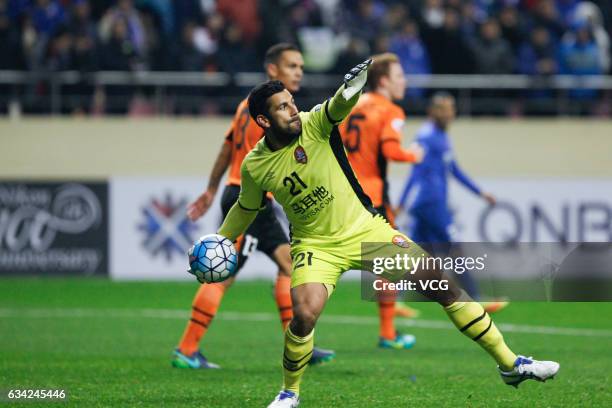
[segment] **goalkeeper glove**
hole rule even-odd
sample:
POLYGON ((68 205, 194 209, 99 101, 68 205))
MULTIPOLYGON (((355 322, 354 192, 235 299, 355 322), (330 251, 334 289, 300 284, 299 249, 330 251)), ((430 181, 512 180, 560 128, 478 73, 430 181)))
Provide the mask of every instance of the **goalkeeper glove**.
POLYGON ((372 62, 372 59, 369 59, 352 68, 344 77, 345 88, 342 92, 343 98, 347 101, 360 92, 365 85, 367 81, 367 72, 368 68, 372 62))
POLYGON ((206 283, 206 282, 202 276, 200 275, 202 274, 198 274, 191 269, 191 267, 189 267, 188 269, 187 267, 187 272, 195 276, 198 282, 202 284, 206 283))

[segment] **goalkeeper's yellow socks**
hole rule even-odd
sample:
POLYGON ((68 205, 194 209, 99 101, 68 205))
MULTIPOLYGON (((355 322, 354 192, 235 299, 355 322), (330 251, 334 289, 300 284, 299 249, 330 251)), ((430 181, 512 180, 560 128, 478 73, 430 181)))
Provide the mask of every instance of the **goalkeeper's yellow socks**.
POLYGON ((212 284, 204 284, 200 286, 193 300, 191 318, 185 330, 178 347, 180 352, 189 356, 199 349, 199 342, 206 332, 217 311, 223 297, 225 290, 225 285, 218 283, 212 284))
POLYGON ((489 316, 480 304, 476 302, 464 293, 458 301, 446 307, 445 310, 449 317, 460 331, 468 337, 475 341, 491 355, 497 362, 499 366, 503 371, 507 371, 511 370, 517 357, 508 347, 505 343, 503 337, 489 316))
POLYGON ((283 330, 284 332, 286 330, 293 316, 292 307, 292 303, 290 291, 291 281, 291 277, 279 274, 276 281, 275 286, 274 293, 280 317, 283 330))
POLYGON ((292 333, 291 328, 288 328, 285 333, 285 345, 283 359, 284 382, 283 389, 299 394, 299 388, 301 379, 304 372, 312 355, 314 344, 314 329, 307 336, 303 337, 298 336, 292 333))

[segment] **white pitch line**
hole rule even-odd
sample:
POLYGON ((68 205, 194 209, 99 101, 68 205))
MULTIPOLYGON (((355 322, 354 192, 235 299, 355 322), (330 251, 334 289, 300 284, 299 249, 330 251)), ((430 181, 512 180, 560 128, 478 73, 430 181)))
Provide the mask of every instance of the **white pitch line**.
MULTIPOLYGON (((187 319, 189 315, 189 310, 173 309, 110 309, 66 308, 35 309, 29 308, 0 308, 0 318, 142 318, 165 319, 187 319)), ((584 337, 612 337, 612 330, 524 325, 501 323, 497 326, 504 332, 510 332, 532 334, 560 335, 584 337)), ((321 322, 326 323, 353 325, 378 325, 378 317, 370 316, 331 315, 322 315, 321 322)), ((240 321, 278 321, 278 315, 270 313, 234 312, 221 312, 218 317, 223 320, 240 321)), ((400 326, 430 329, 455 330, 454 326, 447 321, 418 319, 397 319, 396 324, 400 326)))

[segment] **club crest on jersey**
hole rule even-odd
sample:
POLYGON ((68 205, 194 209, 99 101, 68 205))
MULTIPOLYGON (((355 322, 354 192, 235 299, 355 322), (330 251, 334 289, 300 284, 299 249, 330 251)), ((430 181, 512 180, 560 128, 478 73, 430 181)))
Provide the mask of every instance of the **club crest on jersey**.
POLYGON ((408 248, 410 245, 409 241, 404 237, 401 235, 395 235, 392 239, 392 243, 402 248, 408 248))
POLYGON ((302 164, 306 164, 308 159, 305 151, 303 147, 301 146, 297 146, 294 152, 294 157, 297 162, 302 164))

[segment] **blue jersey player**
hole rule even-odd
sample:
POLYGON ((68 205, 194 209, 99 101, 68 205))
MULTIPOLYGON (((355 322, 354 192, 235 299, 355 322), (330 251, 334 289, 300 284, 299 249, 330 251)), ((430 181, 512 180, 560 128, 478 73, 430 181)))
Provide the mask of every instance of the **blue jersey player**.
MULTIPOLYGON (((470 191, 486 200, 490 205, 494 205, 496 201, 494 196, 481 190, 459 166, 455 159, 447 130, 456 115, 454 96, 446 93, 437 93, 432 97, 429 108, 429 119, 418 131, 415 142, 419 144, 424 149, 425 155, 422 162, 414 166, 400 198, 398 210, 406 208, 411 216, 411 220, 409 236, 416 242, 431 244, 444 244, 452 241, 449 231, 452 221, 452 216, 448 206, 448 178, 450 174, 470 191)), ((478 287, 468 273, 458 276, 464 288, 473 298, 478 299, 478 287)), ((487 312, 494 312, 505 306, 506 302, 487 302, 486 306, 487 312)))

